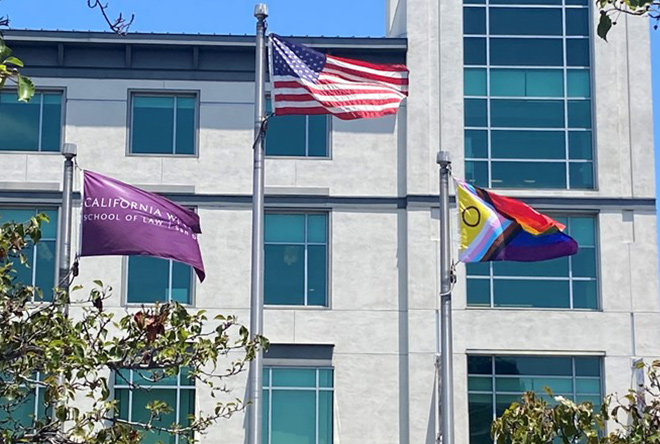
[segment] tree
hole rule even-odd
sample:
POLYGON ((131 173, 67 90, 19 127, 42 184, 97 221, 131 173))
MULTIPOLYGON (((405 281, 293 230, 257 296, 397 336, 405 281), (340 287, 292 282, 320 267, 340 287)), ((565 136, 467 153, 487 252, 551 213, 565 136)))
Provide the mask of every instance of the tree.
MULTIPOLYGON (((239 399, 230 399, 225 381, 241 372, 261 347, 268 346, 263 336, 250 341, 248 330, 232 316, 217 316, 210 322, 202 309, 193 314, 177 303, 162 304, 115 319, 103 306, 112 289, 97 281, 87 297, 76 303, 75 317, 68 314, 69 294, 57 288, 52 301, 34 302, 43 296, 40 289, 18 282, 16 269, 26 264, 26 252, 39 241, 41 224, 47 222, 46 215, 39 215, 24 223, 5 223, 0 228, 0 444, 26 443, 71 444, 83 442, 93 444, 136 444, 145 433, 172 433, 180 436, 180 442, 190 439, 195 432, 201 432, 217 420, 228 417, 245 407, 239 399), (214 410, 168 423, 165 418, 174 408, 154 395, 146 407, 148 412, 144 421, 130 421, 121 415, 121 403, 110 395, 110 377, 118 378, 125 387, 136 390, 147 384, 160 382, 180 372, 219 397, 214 410), (33 406, 36 401, 38 414, 28 419, 19 413, 33 406), (130 378, 125 375, 132 371, 137 376, 130 378), (42 396, 34 396, 37 389, 42 396)), ((80 288, 73 288, 72 294, 80 293, 80 288)))
POLYGON ((658 21, 660 21, 660 0, 597 0, 597 4, 600 12, 600 17, 597 32, 598 36, 607 41, 607 35, 613 25, 615 25, 619 17, 623 14, 635 16, 645 16, 655 21, 654 29, 658 30, 658 21))
POLYGON ((660 444, 660 361, 656 360, 649 365, 639 364, 638 369, 646 368, 647 384, 638 390, 631 389, 621 399, 615 395, 607 395, 598 410, 589 402, 577 404, 562 397, 554 397, 555 404, 551 405, 531 392, 524 394, 520 403, 514 403, 491 425, 491 436, 496 444, 549 444, 553 443, 572 444, 660 444), (609 419, 618 426, 617 430, 605 434, 605 424, 609 419))

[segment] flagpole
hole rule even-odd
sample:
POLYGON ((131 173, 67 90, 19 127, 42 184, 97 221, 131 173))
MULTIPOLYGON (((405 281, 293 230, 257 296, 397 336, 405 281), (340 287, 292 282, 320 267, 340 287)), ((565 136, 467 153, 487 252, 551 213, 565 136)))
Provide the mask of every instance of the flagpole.
MULTIPOLYGON (((68 293, 69 289, 69 274, 71 266, 71 246, 72 214, 73 173, 74 167, 73 160, 77 154, 77 148, 76 144, 70 143, 65 143, 62 150, 62 154, 65 158, 63 173, 62 208, 59 236, 60 241, 58 259, 59 264, 58 277, 58 286, 63 290, 68 293)), ((67 313, 68 309, 68 300, 63 312, 67 313)))
MULTIPOLYGON (((251 278, 250 333, 252 339, 263 333, 263 292, 264 282, 263 277, 264 263, 264 150, 262 127, 265 119, 264 110, 265 62, 265 33, 266 25, 265 20, 268 15, 267 5, 261 3, 254 6, 254 15, 257 19, 256 30, 255 89, 255 111, 254 132, 255 142, 253 148, 253 188, 252 211, 252 245, 251 278)), ((247 408, 248 417, 247 444, 262 444, 262 373, 263 369, 262 352, 258 351, 254 359, 250 362, 249 375, 249 397, 250 403, 247 408)))
POLYGON ((440 211, 440 287, 441 309, 441 368, 439 373, 441 380, 437 382, 441 387, 440 397, 441 439, 441 444, 454 444, 453 373, 452 315, 451 300, 452 279, 451 248, 449 200, 449 182, 451 162, 449 151, 439 151, 437 155, 437 162, 440 167, 439 195, 440 211))

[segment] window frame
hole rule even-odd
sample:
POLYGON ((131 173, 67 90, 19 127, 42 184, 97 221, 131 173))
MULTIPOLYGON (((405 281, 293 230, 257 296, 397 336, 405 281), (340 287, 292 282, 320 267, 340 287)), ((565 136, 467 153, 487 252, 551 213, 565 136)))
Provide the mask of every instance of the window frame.
MULTIPOLYGON (((66 138, 66 110, 68 101, 67 96, 67 87, 54 87, 38 88, 35 92, 35 96, 38 94, 42 94, 42 99, 40 107, 40 115, 38 143, 38 151, 13 150, 0 150, 0 155, 5 154, 26 154, 49 155, 61 155, 63 145, 66 138), (60 128, 59 150, 55 151, 42 151, 41 148, 42 142, 41 138, 42 130, 42 124, 41 119, 43 115, 43 93, 61 93, 60 128)), ((1 90, 4 93, 17 94, 17 88, 5 88, 1 90)))
POLYGON ((464 156, 464 163, 485 164, 487 169, 487 184, 476 184, 489 188, 507 189, 562 190, 585 192, 599 191, 597 147, 597 123, 595 90, 594 39, 593 7, 589 1, 584 5, 570 5, 564 0, 559 5, 491 4, 489 0, 482 3, 468 2, 464 1, 462 5, 462 14, 468 9, 484 9, 486 29, 484 34, 470 34, 462 33, 463 45, 466 38, 485 39, 485 65, 479 65, 463 63, 463 76, 468 69, 485 69, 485 95, 468 95, 463 92, 464 107, 467 99, 486 100, 487 120, 485 126, 468 126, 463 118, 464 128, 464 141, 466 131, 485 131, 487 135, 487 155, 483 158, 464 156), (555 159, 539 158, 493 158, 492 153, 492 132, 499 131, 555 131, 563 133, 564 143, 564 157, 555 159), (562 101, 564 109, 563 117, 564 121, 563 127, 551 128, 529 127, 495 127, 491 125, 493 100, 562 101), (491 64, 490 46, 491 38, 498 39, 514 38, 519 39, 531 39, 542 38, 562 41, 562 52, 563 64, 557 66, 495 65, 491 64), (558 70, 562 71, 563 95, 558 97, 534 96, 491 96, 491 71, 493 70, 558 70), (552 36, 540 34, 528 35, 491 34, 489 26, 491 8, 496 9, 561 9, 562 27, 561 34, 552 36), (525 163, 564 164, 565 187, 518 187, 493 185, 493 163, 525 163), (571 132, 591 132, 591 160, 583 159, 571 159, 569 141, 571 132), (590 101, 590 108, 591 128, 573 128, 569 126, 569 102, 576 102, 590 101), (567 41, 583 40, 587 39, 589 51, 589 66, 569 66, 567 59, 567 41), (589 97, 569 97, 568 80, 568 71, 589 70, 589 97), (569 35, 567 29, 567 17, 566 10, 587 10, 588 24, 588 35, 569 35), (571 187, 571 165, 591 164, 593 186, 589 188, 571 187))
MULTIPOLYGON (((264 137, 264 157, 267 159, 285 159, 308 160, 332 160, 332 150, 333 116, 328 114, 329 115, 323 115, 326 119, 326 140, 327 152, 325 156, 309 156, 309 119, 310 115, 292 115, 291 117, 305 117, 305 147, 306 155, 302 156, 292 155, 270 155, 266 153, 266 137, 264 137)), ((270 91, 266 93, 265 105, 267 105, 272 100, 270 91)), ((272 117, 274 118, 274 108, 266 106, 265 114, 268 115, 272 112, 273 113, 272 117)), ((287 116, 278 116, 282 118, 287 116)))
MULTIPOLYGON (((121 384, 117 384, 118 376, 116 371, 112 371, 112 399, 117 401, 117 390, 128 390, 128 421, 132 421, 133 399, 134 390, 146 390, 150 391, 157 390, 176 390, 176 405, 174 411, 178 423, 181 412, 181 398, 180 394, 182 390, 192 390, 195 397, 195 410, 192 414, 196 414, 197 402, 198 400, 196 388, 196 383, 189 385, 185 385, 181 384, 181 377, 182 373, 181 368, 177 374, 177 380, 175 385, 161 385, 155 384, 153 385, 139 384, 133 387, 130 386, 134 383, 134 377, 136 370, 130 370, 130 379, 129 383, 124 382, 121 384)), ((178 433, 175 437, 175 444, 181 444, 178 433)), ((117 414, 120 411, 119 402, 117 402, 117 414)))
POLYGON ((201 91, 193 89, 129 89, 127 101, 128 106, 126 127, 127 131, 125 155, 129 157, 182 158, 199 158, 200 109, 201 105, 201 91), (134 115, 133 108, 134 99, 136 96, 151 97, 175 97, 173 135, 173 151, 176 151, 176 98, 181 97, 193 98, 195 107, 193 132, 194 138, 193 144, 194 154, 160 153, 136 153, 132 151, 133 135, 133 119, 134 115))
POLYGON ((332 402, 330 409, 332 416, 332 420, 329 429, 331 432, 331 442, 334 442, 335 435, 334 431, 335 413, 334 415, 335 397, 335 369, 331 362, 320 362, 312 360, 308 363, 303 360, 296 359, 287 364, 286 359, 276 359, 271 361, 265 357, 263 367, 263 372, 268 371, 268 386, 262 379, 262 386, 261 391, 263 400, 265 393, 268 393, 268 410, 267 421, 262 422, 262 433, 267 439, 266 444, 272 444, 272 436, 271 429, 272 425, 273 399, 272 395, 274 390, 315 392, 315 442, 319 443, 319 433, 320 427, 319 414, 320 392, 328 392, 332 393, 332 402), (272 374, 272 369, 290 369, 315 370, 315 388, 297 386, 297 387, 280 386, 274 387, 272 384, 273 379, 272 374), (320 387, 320 370, 332 370, 332 387, 320 387), (264 422, 267 422, 267 430, 263 430, 264 422))
MULTIPOLYGON (((158 258, 159 259, 168 261, 168 301, 138 302, 130 302, 128 299, 129 263, 130 255, 124 255, 122 258, 122 295, 121 302, 122 306, 129 307, 153 306, 157 304, 169 303, 173 302, 172 297, 172 283, 173 259, 158 258)), ((196 286, 197 282, 196 278, 196 274, 193 268, 187 264, 183 264, 191 267, 190 303, 178 303, 181 305, 188 308, 196 306, 196 286)), ((148 256, 151 257, 157 258, 155 256, 148 256)))
MULTIPOLYGON (((332 263, 331 241, 332 237, 332 211, 321 209, 292 209, 272 207, 265 209, 264 216, 264 233, 265 231, 265 216, 269 214, 300 215, 326 215, 326 268, 326 305, 308 305, 307 274, 308 267, 307 258, 307 246, 309 245, 306 238, 307 224, 307 220, 305 220, 305 240, 304 244, 305 250, 305 294, 304 296, 305 304, 301 305, 281 304, 269 304, 265 302, 265 295, 266 291, 265 280, 265 265, 264 268, 264 309, 287 309, 328 310, 332 309, 331 287, 332 263)), ((265 260, 265 247, 267 243, 264 235, 264 262, 265 260)), ((313 242, 311 245, 320 245, 313 242)))
POLYGON ((569 257, 569 267, 567 276, 515 276, 511 275, 495 276, 493 268, 493 262, 489 262, 489 275, 468 275, 466 263, 465 280, 466 310, 498 310, 529 311, 552 311, 575 312, 603 312, 602 302, 601 281, 602 274, 601 270, 600 239, 600 224, 599 213, 571 212, 564 212, 560 214, 549 212, 549 217, 588 217, 593 219, 594 227, 595 278, 573 277, 573 257, 569 257), (495 306, 494 284, 495 280, 559 281, 569 283, 569 307, 532 307, 510 306, 495 306), (470 305, 468 301, 467 279, 488 280, 490 284, 490 297, 489 306, 470 305), (575 308, 573 282, 595 282, 596 290, 596 308, 575 308))

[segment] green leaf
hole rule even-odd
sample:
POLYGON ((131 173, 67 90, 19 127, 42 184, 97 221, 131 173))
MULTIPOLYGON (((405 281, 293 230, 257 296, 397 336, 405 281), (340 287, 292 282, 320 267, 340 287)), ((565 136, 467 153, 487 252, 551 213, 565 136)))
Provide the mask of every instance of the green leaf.
POLYGON ((22 102, 28 102, 34 96, 35 88, 33 83, 30 78, 26 77, 27 76, 18 75, 18 100, 22 102))
POLYGON ((603 39, 603 40, 607 41, 607 34, 612 26, 612 21, 608 14, 601 10, 601 12, 599 23, 597 29, 597 35, 603 39))
POLYGON ((0 36, 0 58, 4 58, 9 56, 11 53, 11 49, 5 44, 4 39, 3 40, 0 36))
POLYGON ((19 67, 23 67, 24 66, 23 62, 19 59, 15 57, 11 56, 11 57, 6 58, 3 63, 7 64, 8 63, 12 64, 19 67))

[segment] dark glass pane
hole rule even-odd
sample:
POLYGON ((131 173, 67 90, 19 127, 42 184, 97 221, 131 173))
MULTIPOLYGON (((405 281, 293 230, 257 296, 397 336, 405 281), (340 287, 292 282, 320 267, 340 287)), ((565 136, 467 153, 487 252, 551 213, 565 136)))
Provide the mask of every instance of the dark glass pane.
MULTIPOLYGON (((169 428, 172 424, 177 422, 176 413, 176 403, 177 395, 176 390, 133 390, 132 399, 132 403, 131 420, 135 422, 146 423, 150 421, 151 417, 151 412, 147 409, 147 405, 155 401, 165 402, 171 411, 167 413, 161 413, 158 418, 151 421, 152 425, 162 428, 169 428)), ((140 431, 143 435, 141 442, 143 444, 157 444, 161 442, 165 444, 175 444, 175 436, 163 431, 153 429, 148 431, 146 430, 140 431)))
POLYGON ((490 63, 494 66, 500 65, 505 66, 563 66, 563 48, 561 39, 549 39, 539 38, 531 39, 509 38, 492 38, 490 42, 490 63))
POLYGON ((312 444, 316 442, 316 396, 314 391, 288 390, 277 390, 272 392, 271 425, 271 444, 312 444))
POLYGON ((307 241, 311 243, 327 243, 327 214, 311 214, 307 216, 307 241))
POLYGON ((565 12, 566 16, 566 35, 572 35, 589 36, 589 10, 586 8, 566 8, 565 12))
POLYGON ((590 78, 590 69, 572 69, 567 71, 567 89, 568 97, 590 97, 591 93, 590 78))
POLYGON ((131 134, 132 145, 131 150, 132 153, 146 154, 174 154, 173 144, 174 128, 174 97, 163 97, 133 96, 133 110, 131 134))
POLYGON ((592 378, 587 379, 577 378, 576 381, 576 392, 583 394, 600 394, 601 388, 599 379, 590 379, 592 378))
POLYGON ((563 78, 563 71, 552 69, 492 69, 490 74, 491 96, 498 96, 523 97, 564 97, 563 78))
POLYGON ((483 394, 469 394, 468 399, 470 444, 491 444, 490 433, 490 429, 493 418, 493 401, 491 395, 483 394))
POLYGON ((15 92, 0 93, 0 134, 2 134, 0 141, 0 150, 15 151, 38 151, 39 147, 39 121, 41 101, 41 95, 36 94, 30 102, 26 103, 18 102, 16 96, 15 92))
POLYGON ((164 259, 144 256, 132 256, 128 258, 128 272, 127 301, 130 303, 143 303, 164 302, 168 300, 169 268, 169 261, 164 259))
POLYGON ((16 281, 26 285, 36 285, 33 279, 34 260, 35 248, 33 244, 29 244, 22 252, 26 259, 26 264, 21 264, 18 257, 12 258, 11 259, 13 263, 13 269, 17 272, 16 277, 16 281))
POLYGON ((600 358, 596 357, 580 357, 575 359, 576 376, 593 377, 600 377, 600 358))
POLYGON ((305 241, 305 214, 265 214, 265 243, 274 242, 301 243, 305 241))
POLYGON ((177 97, 176 134, 176 154, 191 155, 195 154, 195 97, 177 97))
POLYGON ((488 158, 488 135, 487 131, 477 130, 465 130, 465 158, 488 158))
POLYGON ((465 108, 464 110, 465 126, 470 127, 483 127, 487 126, 487 101, 484 99, 465 99, 465 108))
POLYGON ((562 10, 558 8, 490 8, 489 11, 489 17, 490 35, 549 35, 553 36, 562 34, 562 10))
POLYGON ((581 159, 590 160, 593 158, 592 141, 592 135, 591 131, 569 131, 569 155, 571 159, 581 159))
POLYGON ((567 39, 567 66, 590 66, 589 39, 567 39))
POLYGON ((464 68, 464 96, 487 96, 486 85, 486 69, 480 68, 464 68))
MULTIPOLYGON (((270 410, 270 391, 264 389, 262 392, 263 399, 262 408, 262 444, 268 444, 269 440, 270 427, 269 424, 269 417, 268 413, 270 410)), ((267 371, 264 372, 267 374, 267 371)))
POLYGON ((484 0, 464 0, 463 3, 464 4, 466 5, 471 4, 484 4, 487 2, 484 0))
POLYGON ((184 427, 188 427, 191 422, 189 418, 195 414, 195 390, 189 389, 180 389, 179 412, 179 424, 184 427))
POLYGON ((566 0, 565 4, 568 5, 589 5, 588 0, 566 0))
POLYGON ((467 182, 477 186, 484 187, 488 187, 488 162, 467 161, 465 162, 466 180, 467 182))
POLYGON ((563 101, 549 100, 513 100, 495 99, 491 101, 491 125, 494 127, 527 128, 559 128, 564 127, 564 105, 563 101))
POLYGON ((580 246, 595 246, 595 218, 587 216, 585 217, 579 217, 571 217, 568 225, 569 234, 577 241, 580 246))
MULTIPOLYGON (((49 217, 49 222, 46 223, 42 223, 41 228, 42 237, 42 241, 45 239, 56 239, 57 235, 58 221, 58 214, 57 210, 50 210, 36 209, 38 210, 32 214, 42 213, 49 217)), ((24 223, 27 219, 23 221, 24 223)), ((0 213, 0 217, 2 216, 0 213)), ((1 219, 0 223, 2 223, 1 219)))
POLYGON ((470 306, 475 306, 490 307, 490 279, 467 279, 467 304, 470 306))
POLYGON ((306 152, 306 121, 305 116, 279 116, 269 119, 268 129, 265 142, 265 154, 272 156, 305 156, 306 152))
POLYGON ((495 367, 497 375, 523 375, 546 376, 572 376, 572 365, 571 358, 561 357, 533 357, 495 357, 495 367))
POLYGON ((473 375, 492 375, 492 358, 489 356, 468 356, 468 374, 473 375))
POLYGON ((308 301, 308 305, 316 305, 323 306, 327 305, 326 291, 327 285, 327 254, 325 246, 310 245, 308 247, 308 301))
POLYGON ((333 392, 329 391, 319 391, 319 416, 318 421, 319 425, 318 438, 318 444, 333 444, 333 392))
POLYGON ((492 5, 561 5, 563 0, 491 0, 490 3, 492 5))
POLYGON ((511 404, 515 402, 520 403, 521 395, 497 395, 496 398, 496 412, 495 412, 498 417, 502 415, 506 409, 508 409, 511 405, 511 404))
POLYGON ((482 35, 486 34, 486 8, 479 8, 471 7, 469 8, 463 8, 463 18, 464 34, 468 35, 471 34, 477 34, 482 35))
POLYGON ((568 100, 568 126, 572 128, 591 128, 591 100, 572 101, 568 100))
POLYGON ((62 111, 62 93, 48 93, 43 95, 42 135, 41 151, 50 152, 59 152, 61 148, 62 111))
POLYGON ((468 276, 475 276, 479 275, 482 276, 486 276, 490 274, 490 262, 477 262, 473 263, 466 263, 466 271, 468 276))
POLYGON ((573 304, 574 308, 585 309, 598 309, 597 290, 596 281, 573 281, 573 296, 574 302, 573 304))
POLYGON ((322 115, 320 116, 308 116, 308 137, 309 135, 308 144, 308 155, 311 157, 328 157, 328 124, 329 120, 327 116, 322 115))
POLYGON ((172 261, 172 288, 171 299, 182 304, 191 304, 192 268, 190 265, 184 264, 176 261, 172 261))
POLYGON ((468 379, 468 391, 493 391, 493 382, 491 376, 484 377, 480 376, 469 376, 468 379))
POLYGON ((53 297, 53 288, 55 285, 55 276, 56 246, 56 241, 41 241, 36 246, 36 280, 35 284, 43 291, 43 300, 52 301, 53 297))
POLYGON ((14 427, 19 428, 27 428, 33 423, 35 412, 35 400, 34 391, 26 391, 21 398, 11 400, 11 402, 5 399, 0 399, 0 420, 3 425, 3 430, 10 433, 14 427))
POLYGON ((492 162, 492 187, 499 187, 522 188, 566 188, 566 180, 565 163, 519 162, 492 162))
POLYGON ((570 308, 570 301, 569 284, 568 280, 564 281, 555 281, 533 280, 496 279, 494 282, 494 306, 511 307, 550 308, 570 308))
POLYGON ((133 383, 140 387, 163 386, 177 386, 178 374, 167 374, 164 369, 158 369, 154 370, 149 370, 133 371, 133 383))
POLYGON ((272 368, 272 387, 303 387, 316 388, 316 369, 312 368, 272 368))
POLYGON ((319 387, 330 388, 334 387, 333 386, 333 370, 331 369, 319 369, 319 387))
POLYGON ((265 287, 264 294, 265 303, 272 305, 304 305, 304 294, 305 250, 304 246, 288 245, 265 245, 265 274, 264 283, 265 287))
POLYGON ((565 133, 562 131, 491 131, 491 154, 492 158, 513 159, 564 159, 566 155, 565 150, 565 133))
POLYGON ((593 164, 588 162, 584 163, 572 163, 569 165, 570 179, 570 185, 572 189, 594 189, 593 164))
POLYGON ((563 257, 550 260, 535 262, 521 262, 509 261, 493 262, 494 276, 537 276, 541 277, 545 276, 554 277, 568 277, 569 273, 569 262, 568 257, 563 257))
POLYGON ((573 390, 573 386, 572 379, 562 378, 538 377, 526 377, 516 378, 506 377, 506 378, 496 378, 496 390, 499 392, 518 392, 522 393, 528 391, 533 391, 537 393, 545 393, 545 388, 549 388, 554 394, 572 394, 573 390))
POLYGON ((581 246, 577 254, 576 254, 571 257, 572 263, 572 271, 574 277, 589 277, 596 278, 596 255, 594 247, 585 247, 581 246))
POLYGON ((464 38, 464 65, 486 65, 486 38, 464 38))

